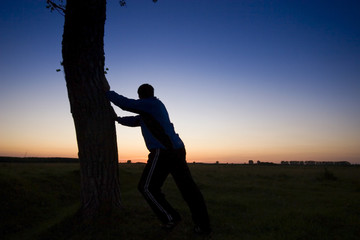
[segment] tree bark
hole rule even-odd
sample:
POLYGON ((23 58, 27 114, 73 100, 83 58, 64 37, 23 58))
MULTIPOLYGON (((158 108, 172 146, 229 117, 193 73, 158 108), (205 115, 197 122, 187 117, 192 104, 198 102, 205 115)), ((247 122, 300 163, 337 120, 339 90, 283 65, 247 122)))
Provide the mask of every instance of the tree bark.
POLYGON ((63 64, 71 110, 76 130, 81 172, 81 195, 82 205, 81 209, 83 216, 88 217, 95 216, 102 211, 121 207, 118 168, 118 155, 115 126, 115 120, 116 115, 104 93, 110 89, 104 73, 104 28, 106 16, 106 0, 66 0, 65 20, 62 45, 63 64))

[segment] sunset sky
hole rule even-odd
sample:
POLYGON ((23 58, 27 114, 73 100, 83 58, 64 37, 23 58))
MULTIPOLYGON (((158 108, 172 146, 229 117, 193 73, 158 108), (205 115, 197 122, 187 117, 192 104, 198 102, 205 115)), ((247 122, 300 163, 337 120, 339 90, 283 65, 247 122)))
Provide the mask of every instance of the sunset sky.
MULTIPOLYGON (((249 160, 279 162, 283 160, 347 161, 360 164, 360 1, 286 0, 269 1, 261 0, 160 0, 155 4, 150 0, 127 0, 127 7, 120 7, 118 0, 108 0, 105 30, 105 48, 106 66, 109 70, 106 76, 112 89, 130 98, 137 98, 137 88, 142 82, 154 85, 156 96, 165 103, 176 130, 185 143, 189 162, 200 162, 243 163, 249 160)), ((77 157, 77 146, 74 126, 69 105, 63 71, 56 72, 61 66, 61 44, 64 18, 56 12, 51 13, 46 7, 46 0, 3 1, 0 11, 0 156, 37 157, 77 157)), ((119 160, 144 161, 148 155, 139 128, 129 128, 117 125, 119 160)), ((116 112, 121 116, 132 115, 117 108, 116 112)))

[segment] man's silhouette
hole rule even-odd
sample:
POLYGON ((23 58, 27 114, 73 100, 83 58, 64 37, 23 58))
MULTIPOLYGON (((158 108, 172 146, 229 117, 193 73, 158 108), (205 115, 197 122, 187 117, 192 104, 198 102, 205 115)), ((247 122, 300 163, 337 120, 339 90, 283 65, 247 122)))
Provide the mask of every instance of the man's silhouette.
POLYGON ((138 185, 139 190, 162 223, 164 228, 171 229, 182 219, 179 214, 167 201, 164 195, 161 191, 161 187, 169 174, 173 176, 175 182, 183 197, 190 209, 195 226, 195 233, 210 233, 211 231, 207 209, 202 194, 193 180, 186 162, 186 153, 184 144, 174 129, 173 125, 170 121, 168 113, 164 105, 159 99, 154 96, 154 90, 152 86, 148 84, 143 84, 138 89, 139 100, 130 99, 120 95, 113 91, 107 92, 107 96, 110 101, 123 110, 139 114, 135 116, 121 117, 117 117, 116 121, 123 125, 133 127, 140 126, 147 147, 150 152, 147 163, 145 167, 138 185))

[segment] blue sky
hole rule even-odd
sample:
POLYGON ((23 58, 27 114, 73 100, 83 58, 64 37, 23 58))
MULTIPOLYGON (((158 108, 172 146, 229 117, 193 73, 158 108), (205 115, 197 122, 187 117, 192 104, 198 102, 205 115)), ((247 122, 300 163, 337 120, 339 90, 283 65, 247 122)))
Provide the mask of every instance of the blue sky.
MULTIPOLYGON (((176 129, 186 144, 189 161, 224 162, 270 161, 277 162, 284 160, 350 161, 360 163, 360 27, 360 1, 229 1, 200 0, 192 1, 159 0, 155 5, 151 0, 129 0, 126 7, 120 7, 117 1, 108 1, 105 31, 105 49, 106 65, 109 69, 107 77, 112 89, 131 98, 136 98, 137 87, 146 81, 155 87, 155 93, 166 105, 176 129)), ((45 8, 45 0, 22 0, 18 1, 7 1, 1 9, 0 25, 2 32, 0 39, 0 155, 23 156, 77 156, 76 142, 63 73, 54 71, 61 67, 61 42, 64 18, 55 12, 51 13, 45 8)), ((147 153, 139 129, 117 126, 120 159, 144 160, 147 153)), ((122 116, 130 114, 117 109, 117 113, 122 116)))

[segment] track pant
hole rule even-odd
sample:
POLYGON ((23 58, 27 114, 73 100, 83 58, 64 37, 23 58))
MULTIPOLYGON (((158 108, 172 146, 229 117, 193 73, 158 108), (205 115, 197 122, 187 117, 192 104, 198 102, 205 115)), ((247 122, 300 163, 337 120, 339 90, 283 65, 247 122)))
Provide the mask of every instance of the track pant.
POLYGON ((171 174, 183 198, 186 202, 192 214, 192 217, 195 224, 201 227, 209 227, 209 219, 206 205, 201 192, 193 180, 189 169, 186 162, 186 154, 185 149, 168 150, 160 149, 156 149, 150 152, 147 163, 142 174, 138 187, 139 191, 141 192, 148 203, 159 219, 164 223, 180 221, 181 219, 179 214, 167 201, 164 195, 161 191, 161 188, 168 175, 171 174))

